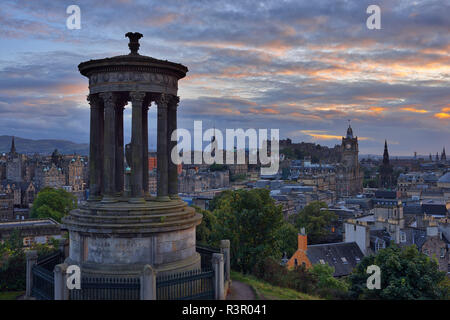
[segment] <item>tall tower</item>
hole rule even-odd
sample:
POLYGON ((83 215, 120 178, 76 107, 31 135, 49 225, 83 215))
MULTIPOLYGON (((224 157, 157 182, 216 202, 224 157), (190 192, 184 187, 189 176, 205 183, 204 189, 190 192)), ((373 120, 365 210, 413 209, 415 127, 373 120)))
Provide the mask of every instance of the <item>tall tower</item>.
POLYGON ((16 153, 15 142, 15 138, 13 135, 12 139, 10 153, 11 155, 15 155, 16 153))
POLYGON ((445 147, 444 147, 442 152, 441 155, 441 162, 446 162, 446 158, 445 147))
POLYGON ((358 147, 358 138, 353 136, 353 132, 351 127, 349 123, 349 125, 346 136, 342 138, 342 148, 343 162, 344 166, 345 166, 349 168, 359 168, 358 153, 359 152, 358 147))
POLYGON ((385 141, 382 166, 381 164, 380 169, 380 187, 387 188, 391 188, 393 181, 393 169, 390 163, 388 149, 387 145, 387 141, 385 139, 385 141))
POLYGON ((338 194, 345 196, 354 195, 362 191, 362 174, 359 163, 358 156, 359 151, 358 142, 358 138, 353 135, 353 131, 350 123, 347 129, 346 137, 342 137, 341 153, 342 151, 342 166, 341 171, 338 176, 337 187, 338 194))

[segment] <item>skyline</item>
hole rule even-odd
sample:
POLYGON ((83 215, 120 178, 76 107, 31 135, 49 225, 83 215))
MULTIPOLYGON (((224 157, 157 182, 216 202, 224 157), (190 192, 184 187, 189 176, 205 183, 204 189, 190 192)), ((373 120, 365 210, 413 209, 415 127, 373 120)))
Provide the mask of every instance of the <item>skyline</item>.
MULTIPOLYGON (((77 0, 81 10, 81 30, 67 30, 65 23, 67 18, 66 9, 71 3, 5 1, 0 12, 1 27, 0 80, 0 135, 11 135, 34 139, 63 139, 85 144, 89 139, 89 109, 85 98, 88 92, 88 81, 79 74, 77 66, 82 61, 128 53, 126 31, 142 32, 140 54, 182 63, 190 68, 187 77, 180 82, 179 128, 192 129, 194 120, 204 120, 205 127, 233 128, 280 128, 280 139, 290 138, 294 141, 314 142, 332 147, 340 142, 350 118, 362 154, 381 154, 387 138, 391 156, 411 156, 414 151, 424 155, 440 153, 444 146, 449 151, 450 131, 449 77, 450 21, 446 17, 450 4, 434 1, 380 1, 382 30, 368 30, 365 23, 367 18, 366 9, 371 1, 317 1, 313 3, 302 1, 264 1, 255 6, 254 1, 227 2, 209 1, 184 2, 166 1, 163 8, 152 1, 116 1, 109 6, 77 0)), ((149 125, 152 133, 156 128, 156 108, 152 104, 149 125)), ((129 140, 131 115, 126 107, 125 141, 129 140)), ((155 145, 155 134, 150 133, 150 147, 155 145)))

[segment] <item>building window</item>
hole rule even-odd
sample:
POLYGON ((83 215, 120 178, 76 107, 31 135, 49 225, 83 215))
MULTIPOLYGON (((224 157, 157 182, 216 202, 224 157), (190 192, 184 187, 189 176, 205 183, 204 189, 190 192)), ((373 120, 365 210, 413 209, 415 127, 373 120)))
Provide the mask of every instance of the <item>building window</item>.
POLYGON ((324 265, 325 263, 326 262, 322 259, 319 259, 320 264, 324 265))
POLYGON ((342 263, 344 264, 348 264, 348 262, 346 258, 345 257, 341 257, 342 263))
POLYGON ((400 241, 403 242, 401 243, 406 242, 406 233, 405 232, 401 232, 400 235, 400 241))
POLYGON ((298 265, 298 261, 295 257, 294 264, 296 268, 298 265))
POLYGON ((445 248, 440 248, 440 258, 444 258, 445 256, 445 248))

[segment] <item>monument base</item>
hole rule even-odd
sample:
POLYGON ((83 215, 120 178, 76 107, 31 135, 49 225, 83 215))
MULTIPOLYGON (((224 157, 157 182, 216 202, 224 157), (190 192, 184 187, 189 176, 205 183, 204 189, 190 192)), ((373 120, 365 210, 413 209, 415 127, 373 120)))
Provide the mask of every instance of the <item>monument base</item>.
POLYGON ((69 256, 66 262, 71 265, 75 264, 80 266, 83 274, 100 276, 105 275, 111 276, 138 275, 143 269, 144 265, 150 265, 160 274, 176 273, 200 268, 200 257, 196 250, 196 227, 203 217, 181 200, 173 200, 165 202, 151 201, 144 201, 140 203, 131 203, 124 199, 118 198, 117 202, 107 203, 100 201, 89 202, 74 210, 67 216, 63 218, 63 226, 69 230, 70 241, 69 256))

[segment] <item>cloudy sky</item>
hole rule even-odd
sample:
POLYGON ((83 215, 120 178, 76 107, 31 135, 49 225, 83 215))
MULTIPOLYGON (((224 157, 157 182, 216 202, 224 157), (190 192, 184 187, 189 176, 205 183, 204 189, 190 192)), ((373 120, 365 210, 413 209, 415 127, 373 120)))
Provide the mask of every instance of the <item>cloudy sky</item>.
MULTIPOLYGON (((188 76, 179 83, 181 101, 179 111, 179 127, 192 129, 194 120, 203 120, 203 128, 279 128, 281 137, 333 146, 340 141, 350 119, 355 133, 360 139, 360 153, 382 154, 384 139, 388 140, 391 155, 426 154, 440 152, 444 145, 450 152, 450 0, 409 1, 322 0, 308 1, 204 0, 155 1, 141 0, 91 1, 45 1, 2 1, 0 9, 0 133, 28 138, 54 138, 85 142, 89 140, 89 110, 86 101, 88 81, 78 73, 77 65, 82 61, 128 53, 126 31, 137 31, 144 33, 139 53, 182 63, 189 68, 188 76), (81 30, 69 30, 66 26, 66 8, 73 3, 81 8, 81 30), (367 8, 372 3, 381 7, 381 30, 370 30, 366 28, 367 8)), ((126 110, 126 142, 129 138, 130 111, 126 110)), ((156 126, 154 106, 150 114, 151 130, 156 126)), ((155 147, 154 135, 151 131, 150 147, 155 147)))

